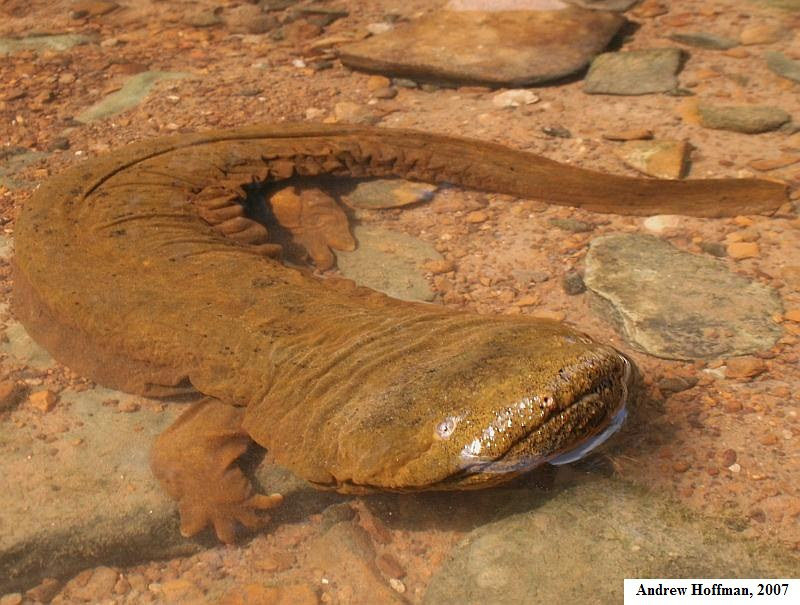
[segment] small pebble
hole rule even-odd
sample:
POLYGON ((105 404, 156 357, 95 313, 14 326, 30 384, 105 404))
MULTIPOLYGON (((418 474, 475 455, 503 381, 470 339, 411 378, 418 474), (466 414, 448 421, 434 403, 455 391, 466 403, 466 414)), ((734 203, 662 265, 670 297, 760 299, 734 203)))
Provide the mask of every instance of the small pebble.
POLYGON ((393 87, 383 87, 385 88, 380 88, 373 91, 373 97, 380 99, 392 99, 396 97, 398 93, 397 89, 393 87))
POLYGON ((49 412, 54 408, 57 402, 57 395, 51 390, 36 391, 28 396, 28 402, 33 408, 41 412, 49 412))
POLYGON ((569 295, 577 295, 586 291, 586 286, 580 273, 574 270, 571 270, 565 274, 562 282, 562 287, 565 293, 569 295))
POLYGON ((529 105, 537 103, 540 99, 535 93, 527 89, 511 89, 494 95, 492 99, 492 103, 495 107, 502 108, 513 108, 525 105, 529 105))
POLYGON ((643 224, 644 228, 653 233, 660 234, 670 229, 674 229, 680 226, 682 217, 675 215, 655 215, 644 220, 643 224))
POLYGON ((559 125, 548 126, 542 127, 542 132, 548 136, 556 138, 571 138, 572 134, 569 130, 559 125))
POLYGON ((727 255, 737 260, 758 257, 760 253, 760 250, 758 244, 754 242, 735 242, 728 245, 726 249, 727 255))
POLYGON ((368 91, 373 92, 380 89, 387 88, 391 86, 391 80, 385 76, 377 75, 373 75, 368 78, 366 85, 368 91))
POLYGON ((473 211, 468 213, 465 218, 466 222, 474 224, 482 223, 488 219, 488 214, 484 211, 473 211))
POLYGON ((717 242, 700 242, 700 248, 706 253, 716 257, 725 257, 727 254, 726 248, 724 244, 717 242))
POLYGON ((754 357, 745 356, 741 357, 732 358, 726 361, 726 365, 727 369, 726 374, 726 378, 752 378, 761 374, 768 370, 764 360, 754 357))
POLYGON ((453 261, 449 259, 440 259, 438 260, 432 260, 427 262, 422 266, 425 270, 435 274, 446 273, 455 270, 455 265, 453 261))
POLYGON ((403 582, 398 579, 394 578, 390 578, 389 583, 390 587, 398 593, 401 594, 405 593, 406 588, 403 582))
POLYGON ((721 462, 724 467, 729 467, 735 463, 737 459, 737 454, 735 450, 731 449, 727 449, 722 453, 721 462))

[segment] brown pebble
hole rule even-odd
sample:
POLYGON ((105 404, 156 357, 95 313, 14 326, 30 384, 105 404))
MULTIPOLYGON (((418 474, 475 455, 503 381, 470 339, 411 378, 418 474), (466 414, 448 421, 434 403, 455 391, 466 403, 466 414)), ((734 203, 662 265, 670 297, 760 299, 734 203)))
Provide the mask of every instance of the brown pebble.
POLYGON ((391 86, 391 80, 384 76, 377 75, 373 75, 368 78, 366 85, 367 91, 373 92, 383 88, 387 88, 391 86))
POLYGON ((138 411, 141 407, 140 403, 130 400, 126 400, 118 404, 117 409, 121 412, 126 413, 130 413, 138 411))
POLYGON ((672 466, 674 472, 681 473, 686 472, 691 466, 690 462, 684 461, 675 461, 672 466))
POLYGON ((726 449, 722 454, 721 458, 721 462, 724 467, 728 467, 734 464, 737 460, 737 454, 735 450, 731 449, 726 449))
POLYGON ((33 408, 41 412, 50 412, 55 406, 58 398, 54 392, 48 389, 49 390, 38 391, 29 395, 28 402, 33 408))
POLYGON ((774 433, 770 433, 765 435, 759 439, 759 443, 766 446, 776 445, 779 441, 778 437, 774 433))
POLYGON ((392 99, 396 97, 398 93, 397 89, 393 87, 385 87, 377 89, 372 93, 374 98, 381 99, 392 99))
POLYGON ((429 271, 434 274, 446 273, 455 270, 455 265, 453 261, 448 259, 440 259, 438 260, 432 260, 424 263, 423 268, 427 271, 429 271))
POLYGON ((633 9, 632 13, 635 17, 644 18, 651 18, 664 15, 669 11, 668 5, 658 0, 644 0, 633 9))
POLYGON ((521 307, 532 306, 538 305, 540 301, 536 295, 525 295, 520 297, 514 302, 515 306, 521 307))
POLYGON ((723 408, 726 413, 737 413, 743 410, 743 406, 740 401, 733 399, 735 400, 729 400, 724 403, 723 408))
POLYGON ((749 162, 748 165, 752 168, 761 171, 767 171, 785 167, 800 162, 800 155, 796 154, 784 154, 776 158, 768 159, 756 159, 749 162))
POLYGON ((760 252, 758 244, 754 242, 749 242, 741 241, 729 244, 726 250, 729 257, 736 259, 742 259, 751 258, 759 256, 760 252))
POLYGON ((764 373, 767 369, 766 363, 760 358, 746 356, 733 358, 726 360, 726 377, 730 378, 741 379, 751 378, 764 373))
POLYGON ((15 592, 17 593, 11 593, 1 596, 0 597, 0 605, 21 605, 23 602, 23 597, 21 593, 15 592))
POLYGON ((376 558, 376 564, 380 571, 390 578, 402 578, 406 575, 406 571, 393 555, 389 553, 384 553, 376 558))
POLYGON ((53 578, 46 578, 36 586, 25 592, 26 598, 43 603, 48 603, 54 598, 61 588, 61 582, 53 578))
POLYGON ((488 219, 488 214, 484 211, 473 211, 468 213, 465 218, 466 222, 474 224, 481 223, 488 219))

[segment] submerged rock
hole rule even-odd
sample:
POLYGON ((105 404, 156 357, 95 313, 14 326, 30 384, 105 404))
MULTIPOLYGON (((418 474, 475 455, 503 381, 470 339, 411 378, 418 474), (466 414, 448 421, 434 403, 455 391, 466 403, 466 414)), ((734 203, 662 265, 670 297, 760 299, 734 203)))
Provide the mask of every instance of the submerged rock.
POLYGON ((637 95, 672 91, 678 87, 677 75, 681 64, 682 52, 676 48, 662 48, 600 54, 594 59, 584 82, 584 93, 595 94, 637 95))
POLYGON ((686 175, 688 164, 689 145, 684 141, 664 140, 640 141, 634 140, 623 143, 617 150, 617 154, 626 164, 639 171, 650 176, 668 179, 679 179, 686 175))
POLYGON ((800 61, 791 60, 782 53, 775 51, 771 51, 765 54, 768 68, 775 74, 794 81, 800 83, 800 61))
POLYGON ((353 231, 358 244, 355 251, 336 251, 337 265, 343 275, 359 284, 385 293, 390 296, 404 300, 431 301, 435 293, 425 278, 423 265, 430 260, 444 259, 432 245, 407 234, 369 226, 357 226, 353 231))
POLYGON ((155 83, 161 80, 187 77, 190 74, 176 72, 146 71, 135 75, 129 78, 120 90, 110 94, 100 101, 81 113, 76 118, 78 122, 87 123, 115 115, 137 105, 149 92, 155 83))
POLYGON ((728 38, 704 32, 688 32, 684 33, 675 33, 668 35, 669 39, 691 46, 707 49, 716 50, 726 50, 738 46, 738 41, 728 38))
POLYGON ((431 200, 438 186, 432 184, 401 179, 371 179, 357 183, 351 192, 343 196, 343 201, 349 206, 356 208, 379 209, 399 207, 412 204, 427 202, 431 200))
POLYGON ((774 130, 791 120, 791 116, 785 111, 777 107, 761 106, 725 106, 699 105, 698 110, 698 116, 701 125, 708 128, 727 130, 749 134, 755 134, 774 130))
POLYGON ((78 34, 47 34, 45 35, 33 35, 21 38, 4 37, 0 37, 0 55, 11 54, 26 50, 48 50, 60 52, 64 51, 74 46, 94 41, 94 37, 78 34))
POLYGON ((352 68, 424 80, 434 80, 500 86, 519 86, 545 82, 567 76, 585 67, 594 56, 603 50, 626 20, 616 14, 570 7, 562 10, 527 11, 521 10, 499 11, 440 11, 409 23, 399 24, 391 31, 357 42, 339 47, 338 52, 343 63, 352 68))
POLYGON ((704 359, 748 354, 773 346, 781 335, 781 330, 771 317, 782 310, 778 294, 772 288, 749 280, 728 270, 723 262, 708 257, 683 252, 657 237, 646 235, 610 235, 593 239, 585 263, 585 280, 587 287, 596 294, 599 310, 619 324, 625 338, 633 345, 655 356, 673 359, 704 359))
POLYGON ((543 496, 539 503, 530 503, 531 510, 510 516, 472 531, 451 553, 449 559, 431 580, 423 601, 427 605, 490 603, 497 605, 516 605, 522 603, 622 603, 623 578, 699 577, 783 577, 797 567, 797 560, 788 553, 754 544, 737 536, 720 522, 704 519, 662 495, 620 481, 604 479, 571 487, 553 496, 543 496))

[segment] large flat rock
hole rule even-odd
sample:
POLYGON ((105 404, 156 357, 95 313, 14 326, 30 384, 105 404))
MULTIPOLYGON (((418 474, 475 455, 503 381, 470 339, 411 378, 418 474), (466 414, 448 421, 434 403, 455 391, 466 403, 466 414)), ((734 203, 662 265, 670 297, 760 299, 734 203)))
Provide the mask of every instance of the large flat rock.
POLYGON ((491 603, 498 605, 515 605, 523 603, 622 603, 623 578, 725 578, 790 577, 797 574, 797 556, 742 539, 718 520, 703 519, 664 496, 617 480, 597 478, 550 495, 542 494, 529 504, 530 509, 482 526, 471 532, 451 553, 449 559, 431 580, 423 602, 428 605, 491 603))
POLYGON ((585 283, 597 296, 600 310, 619 324, 625 338, 633 345, 655 356, 673 359, 705 359, 749 354, 773 346, 781 335, 781 329, 771 318, 782 310, 780 299, 773 289, 732 272, 718 259, 684 252, 657 237, 627 234, 599 237, 592 241, 585 262, 585 283))
POLYGON ((570 6, 561 10, 526 11, 522 10, 496 11, 441 11, 408 23, 399 25, 391 31, 354 43, 339 47, 339 57, 350 68, 416 79, 500 86, 520 86, 546 82, 568 76, 584 68, 594 56, 603 50, 625 21, 623 17, 613 13, 586 10, 570 6))

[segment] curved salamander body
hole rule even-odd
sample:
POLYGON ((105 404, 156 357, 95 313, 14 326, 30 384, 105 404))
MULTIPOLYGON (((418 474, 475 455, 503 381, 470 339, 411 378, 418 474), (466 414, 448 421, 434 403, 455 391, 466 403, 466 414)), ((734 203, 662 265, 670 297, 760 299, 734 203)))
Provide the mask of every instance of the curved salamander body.
POLYGON ((645 214, 663 212, 716 216, 775 210, 786 197, 780 185, 754 180, 664 182, 596 174, 493 144, 413 132, 349 126, 279 125, 179 136, 136 144, 77 166, 43 184, 23 210, 16 229, 14 309, 31 334, 64 363, 105 385, 154 396, 198 392, 205 396, 160 437, 153 452, 153 470, 180 507, 183 533, 194 534, 211 522, 222 540, 232 541, 237 520, 251 527, 260 523, 255 511, 275 505, 280 497, 255 494, 234 463, 252 438, 267 447, 276 460, 313 483, 342 490, 460 488, 490 484, 511 477, 601 435, 622 416, 631 374, 630 362, 617 352, 557 322, 457 313, 432 305, 400 302, 366 289, 316 279, 265 256, 273 250, 262 227, 242 217, 225 218, 243 183, 325 174, 345 176, 398 176, 457 184, 584 207, 594 211, 645 214))

